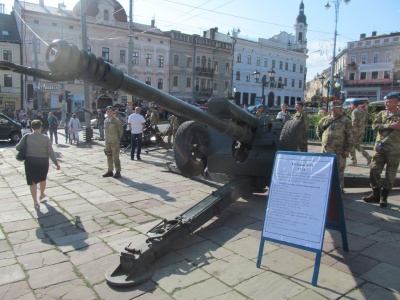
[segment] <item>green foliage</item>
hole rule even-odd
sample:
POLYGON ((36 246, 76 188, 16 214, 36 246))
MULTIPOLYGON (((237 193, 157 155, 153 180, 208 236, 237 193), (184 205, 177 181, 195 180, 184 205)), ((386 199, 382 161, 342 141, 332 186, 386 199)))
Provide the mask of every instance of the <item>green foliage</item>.
POLYGON ((308 114, 309 127, 310 129, 313 128, 317 128, 317 126, 319 122, 322 118, 322 116, 316 113, 312 113, 314 114, 308 114))

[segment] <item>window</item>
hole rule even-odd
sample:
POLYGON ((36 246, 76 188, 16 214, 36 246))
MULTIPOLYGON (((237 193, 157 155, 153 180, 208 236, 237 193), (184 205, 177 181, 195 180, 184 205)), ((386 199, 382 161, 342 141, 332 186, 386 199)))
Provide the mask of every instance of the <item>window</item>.
POLYGON ((292 79, 292 83, 291 86, 294 87, 295 87, 295 79, 292 79))
POLYGON ((102 57, 105 61, 109 62, 109 48, 105 47, 102 47, 102 57))
POLYGON ((272 68, 275 68, 275 64, 276 64, 275 60, 272 60, 272 68))
POLYGON ((366 72, 361 72, 360 75, 360 80, 365 80, 366 78, 366 72))
POLYGON ((303 65, 300 65, 300 73, 303 73, 303 65))
POLYGON ((224 90, 226 90, 227 91, 229 86, 229 82, 227 81, 225 81, 224 86, 224 90))
POLYGON ((351 56, 350 62, 352 63, 350 64, 355 64, 356 62, 356 57, 355 56, 351 56))
POLYGON ((137 52, 133 52, 132 64, 134 65, 138 65, 139 63, 139 53, 137 52))
POLYGON ((179 55, 174 55, 173 60, 173 64, 174 66, 178 66, 179 62, 179 55))
POLYGON ((145 79, 145 83, 148 85, 151 85, 151 77, 146 77, 145 79))
POLYGON ((240 81, 240 71, 237 71, 236 74, 236 80, 239 81, 240 81))
POLYGON ((148 42, 151 42, 151 40, 152 39, 148 38, 148 42))
POLYGON ((264 67, 268 67, 268 59, 266 58, 264 58, 264 67))
POLYGON ((173 76, 173 86, 176 87, 178 86, 178 76, 173 76))
POLYGON ((226 63, 225 70, 226 73, 230 73, 230 63, 226 63))
POLYGON ((260 57, 257 57, 256 60, 256 65, 259 66, 260 66, 260 57))
POLYGON ((208 58, 207 63, 207 68, 210 69, 211 69, 211 58, 208 58))
POLYGON ((3 50, 3 60, 6 61, 12 62, 12 51, 8 50, 3 50))
POLYGON ((237 55, 237 62, 240 63, 241 63, 241 55, 239 52, 237 55))
POLYGON ((384 71, 384 78, 386 79, 390 79, 391 77, 391 72, 389 71, 384 71))
POLYGON ((151 54, 146 54, 146 66, 151 66, 151 54))
POLYGON ((296 72, 296 64, 293 64, 293 70, 291 71, 296 72))
POLYGON ((163 80, 164 79, 160 78, 158 80, 158 89, 161 90, 163 89, 163 80))
POLYGON ((251 57, 249 54, 247 57, 247 64, 251 64, 251 57))
POLYGON ((86 47, 87 52, 91 53, 91 46, 89 45, 87 45, 87 49, 86 47))
POLYGON ((126 61, 126 51, 124 50, 120 50, 120 63, 125 63, 126 61))
POLYGON ((349 80, 355 80, 355 73, 350 73, 349 76, 349 80))
POLYGON ((299 84, 298 87, 301 88, 302 88, 302 80, 299 80, 299 84))
POLYGON ((287 86, 287 78, 284 78, 284 86, 287 86))
POLYGON ((72 29, 70 30, 74 29, 74 26, 73 25, 69 25, 69 29, 72 29))
POLYGON ((288 71, 288 62, 285 62, 285 71, 288 71))
POLYGON ((187 68, 192 68, 192 57, 187 57, 187 68))
POLYGON ((219 67, 218 66, 218 61, 214 61, 214 70, 217 71, 218 71, 219 67))
POLYGON ((250 74, 248 71, 246 74, 246 82, 250 82, 250 74))
POLYGON ((282 71, 283 67, 283 61, 280 61, 279 64, 279 69, 281 69, 282 71))
POLYGON ((164 66, 164 56, 160 55, 159 54, 158 62, 158 66, 159 68, 163 68, 164 66))
POLYGON ((213 82, 213 87, 214 91, 217 91, 218 89, 218 82, 216 81, 213 82))
POLYGON ((385 61, 387 62, 391 62, 392 61, 392 57, 391 52, 386 52, 386 56, 385 61))
POLYGON ((189 77, 187 77, 186 86, 187 88, 191 88, 191 78, 189 77))
POLYGON ((366 64, 367 62, 367 55, 366 54, 362 54, 361 62, 362 64, 366 64))
POLYGON ((12 75, 10 74, 4 74, 4 87, 12 87, 12 75))
POLYGON ((196 63, 197 66, 200 66, 200 56, 197 56, 196 63))
POLYGON ((105 21, 109 21, 109 11, 108 10, 104 10, 103 15, 103 17, 105 21))
POLYGON ((204 68, 206 67, 206 57, 204 56, 202 56, 201 63, 201 67, 204 68))
POLYGON ((372 79, 378 79, 378 73, 379 72, 375 71, 373 73, 372 71, 371 78, 372 79))
POLYGON ((374 63, 378 63, 379 61, 379 54, 378 53, 374 53, 373 57, 373 61, 374 63))

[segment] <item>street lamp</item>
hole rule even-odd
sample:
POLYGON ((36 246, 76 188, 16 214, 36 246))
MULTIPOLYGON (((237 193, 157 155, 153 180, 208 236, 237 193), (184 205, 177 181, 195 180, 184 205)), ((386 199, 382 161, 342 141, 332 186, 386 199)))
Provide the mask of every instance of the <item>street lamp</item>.
MULTIPOLYGON (((331 5, 329 4, 331 3, 334 5, 335 9, 335 27, 334 38, 333 55, 331 65, 331 80, 333 80, 335 72, 336 52, 336 45, 337 31, 338 15, 339 11, 339 7, 342 1, 347 5, 349 4, 350 0, 334 0, 332 1, 328 1, 325 7, 327 10, 330 9, 331 5)), ((333 95, 333 87, 334 85, 332 83, 332 87, 330 91, 330 94, 333 95)))
MULTIPOLYGON (((265 74, 263 75, 261 80, 262 88, 262 104, 265 105, 265 100, 264 89, 267 84, 269 84, 270 87, 274 87, 275 86, 275 82, 274 78, 275 76, 275 72, 272 67, 272 69, 269 72, 268 70, 268 75, 270 79, 271 80, 267 81, 267 77, 265 74)), ((257 83, 259 82, 260 74, 260 72, 256 71, 254 71, 253 75, 257 83)))

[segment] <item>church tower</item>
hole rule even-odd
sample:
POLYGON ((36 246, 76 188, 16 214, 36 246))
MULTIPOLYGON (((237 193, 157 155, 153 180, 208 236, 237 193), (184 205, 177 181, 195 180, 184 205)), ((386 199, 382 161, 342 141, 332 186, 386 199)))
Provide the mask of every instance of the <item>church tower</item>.
POLYGON ((307 31, 307 24, 306 17, 304 13, 304 5, 303 0, 302 0, 300 6, 299 10, 299 14, 296 19, 295 29, 296 37, 296 42, 297 49, 301 49, 305 54, 307 51, 307 41, 306 37, 307 31))

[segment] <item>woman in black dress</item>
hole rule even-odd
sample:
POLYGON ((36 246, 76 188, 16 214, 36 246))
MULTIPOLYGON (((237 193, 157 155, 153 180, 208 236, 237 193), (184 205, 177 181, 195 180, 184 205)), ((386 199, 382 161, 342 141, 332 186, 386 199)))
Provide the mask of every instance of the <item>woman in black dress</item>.
MULTIPOLYGON (((26 137, 27 149, 25 163, 25 171, 27 183, 30 187, 30 191, 33 199, 35 208, 39 210, 40 206, 37 197, 38 183, 41 192, 39 199, 41 200, 45 198, 46 181, 49 168, 49 157, 56 166, 57 170, 61 170, 52 147, 52 144, 48 136, 41 133, 42 127, 42 122, 39 120, 34 120, 31 124, 31 129, 34 131, 26 137)), ((22 146, 21 142, 16 146, 16 150, 20 150, 22 146)))

